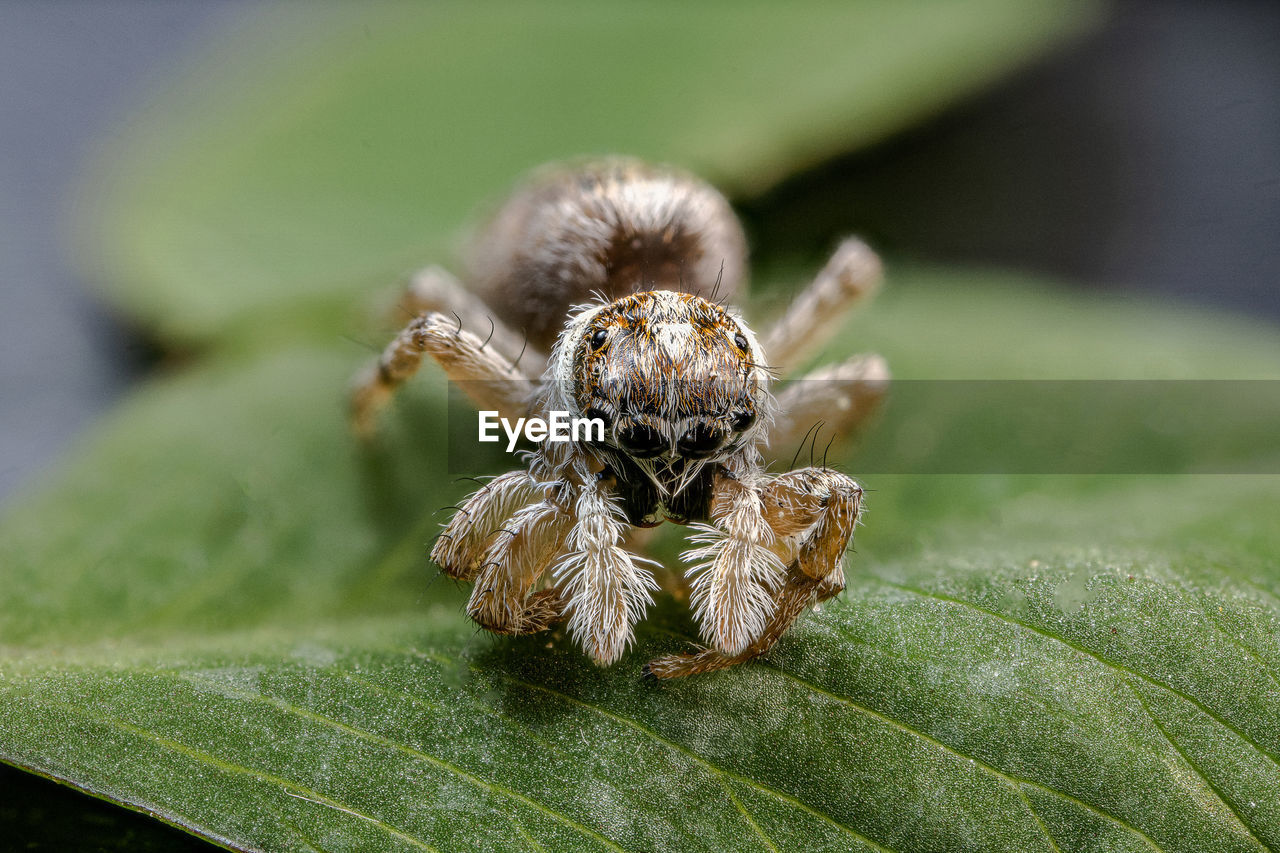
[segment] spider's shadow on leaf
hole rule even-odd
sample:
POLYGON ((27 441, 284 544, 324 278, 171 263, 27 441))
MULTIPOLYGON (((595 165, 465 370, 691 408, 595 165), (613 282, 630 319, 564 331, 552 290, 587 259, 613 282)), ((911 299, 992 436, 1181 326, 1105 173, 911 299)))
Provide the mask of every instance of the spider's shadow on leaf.
MULTIPOLYGON (((632 695, 636 701, 651 701, 655 696, 677 690, 684 682, 663 683, 642 678, 643 664, 659 655, 697 651, 697 631, 685 603, 661 592, 645 620, 636 627, 636 642, 620 661, 606 668, 594 665, 563 628, 531 636, 497 637, 479 630, 463 651, 457 674, 471 692, 481 692, 504 712, 531 724, 545 724, 572 711, 575 703, 594 704, 600 696, 632 695)), ((735 669, 703 677, 712 680, 734 677, 735 669)))

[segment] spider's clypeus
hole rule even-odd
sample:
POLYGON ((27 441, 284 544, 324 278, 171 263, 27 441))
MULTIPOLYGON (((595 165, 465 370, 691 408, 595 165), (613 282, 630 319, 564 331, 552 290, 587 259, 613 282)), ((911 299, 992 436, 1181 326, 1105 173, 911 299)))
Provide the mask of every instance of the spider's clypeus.
POLYGON ((611 665, 625 651, 657 585, 653 562, 635 554, 636 529, 669 520, 692 528, 686 570, 669 576, 687 586, 706 649, 657 658, 644 673, 664 679, 719 669, 763 654, 807 609, 844 589, 843 558, 861 514, 864 492, 853 479, 823 464, 774 474, 765 470, 770 448, 786 454, 820 421, 839 437, 862 421, 886 388, 887 370, 878 356, 859 356, 814 370, 773 395, 770 383, 823 346, 850 308, 876 290, 880 261, 863 243, 849 238, 765 336, 758 338, 728 302, 743 295, 746 249, 741 227, 725 199, 711 186, 681 171, 621 158, 572 167, 552 167, 537 174, 511 197, 476 239, 464 285, 439 268, 428 268, 412 279, 405 304, 415 317, 353 387, 352 410, 356 432, 368 436, 378 411, 429 353, 480 408, 513 418, 563 412, 604 421, 604 441, 543 442, 527 456, 527 467, 495 477, 461 504, 430 552, 445 573, 474 584, 467 612, 482 627, 502 635, 540 632, 563 622, 594 662, 611 665))

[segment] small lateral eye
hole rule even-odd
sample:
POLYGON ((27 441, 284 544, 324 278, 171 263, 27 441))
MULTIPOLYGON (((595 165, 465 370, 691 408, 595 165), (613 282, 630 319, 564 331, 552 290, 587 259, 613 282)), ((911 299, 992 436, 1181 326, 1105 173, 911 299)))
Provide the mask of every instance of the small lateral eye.
POLYGON ((740 350, 747 351, 748 349, 748 342, 745 336, 740 332, 734 334, 734 343, 740 350))
POLYGON ((608 332, 604 329, 600 329, 595 332, 592 337, 591 340, 592 347, 597 350, 601 349, 606 343, 608 336, 608 332))

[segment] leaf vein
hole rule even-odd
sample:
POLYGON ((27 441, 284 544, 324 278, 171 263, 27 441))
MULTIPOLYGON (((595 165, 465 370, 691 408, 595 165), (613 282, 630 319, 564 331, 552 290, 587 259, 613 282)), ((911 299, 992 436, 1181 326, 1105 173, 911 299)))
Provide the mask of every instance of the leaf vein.
MULTIPOLYGON (((840 829, 849 835, 885 853, 898 853, 892 849, 875 841, 832 817, 806 804, 797 798, 769 787, 749 778, 720 767, 684 746, 664 738, 641 723, 546 686, 533 684, 503 673, 497 673, 501 678, 524 688, 545 693, 561 700, 587 709, 639 732, 659 743, 688 757, 717 775, 721 775, 787 803, 840 829)), ((434 655, 411 649, 411 653, 424 658, 462 664, 477 672, 486 672, 467 661, 442 655, 434 655)))
POLYGON ((522 839, 537 853, 546 853, 545 849, 531 836, 527 832, 514 814, 508 816, 509 820, 522 839))
MULTIPOLYGON (((905 732, 920 738, 963 760, 968 761, 999 777, 1021 795, 1020 786, 1028 786, 1076 804, 1116 824, 1138 836, 1159 853, 1162 849, 1155 841, 1129 822, 1070 794, 1039 782, 1010 774, 980 759, 962 752, 957 749, 910 725, 860 704, 851 698, 825 690, 767 661, 760 661, 763 665, 813 692, 850 707, 905 732)), ((1039 823, 1038 815, 1032 809, 1032 814, 1039 823)))
POLYGON ((227 685, 185 673, 162 670, 144 670, 152 674, 167 675, 191 682, 211 685, 228 695, 236 695, 248 700, 269 704, 281 710, 346 732, 357 738, 369 741, 422 760, 449 772, 479 788, 522 802, 565 826, 597 841, 618 853, 626 852, 611 840, 542 803, 516 791, 473 774, 439 757, 350 725, 278 698, 248 691, 230 689, 227 685))
POLYGON ((1021 628, 1059 643, 1089 657, 1120 674, 1132 676, 1169 692, 1188 702, 1238 737, 1280 769, 1280 760, 1243 732, 1192 696, 1155 678, 1104 657, 1083 646, 1038 627, 987 609, 975 603, 943 594, 920 589, 881 578, 876 579, 885 585, 924 597, 971 609, 995 619, 1021 628))
POLYGON ((774 853, 780 853, 773 841, 763 830, 734 792, 728 780, 722 775, 718 775, 717 779, 736 808, 747 822, 770 850, 774 853))
POLYGON ((442 853, 437 848, 410 835, 379 819, 345 805, 301 784, 267 772, 250 768, 165 737, 158 733, 113 717, 96 713, 75 704, 48 700, 44 700, 49 704, 55 705, 144 739, 164 748, 205 764, 222 772, 248 776, 278 786, 285 794, 326 806, 361 819, 419 848, 437 853, 442 853), (301 796, 291 793, 290 788, 305 795, 301 796))
MULTIPOLYGON (((388 690, 365 678, 335 665, 327 668, 347 680, 383 696, 399 698, 417 707, 422 707, 439 714, 444 711, 438 703, 425 702, 402 689, 388 690)), ((529 738, 541 744, 548 750, 564 756, 564 750, 540 735, 530 727, 522 723, 517 723, 529 738)), ((491 706, 468 695, 468 703, 487 716, 499 719, 505 722, 517 722, 499 713, 491 706)))
POLYGON ((1231 630, 1223 625, 1219 616, 1212 612, 1211 608, 1199 604, 1198 607, 1208 623, 1212 624, 1220 636, 1237 648, 1256 663, 1262 673, 1266 675, 1273 685, 1280 689, 1280 684, 1270 665, 1263 661, 1256 651, 1238 639, 1231 630))
POLYGON ((1062 853, 1061 849, 1043 821, 1033 807, 1022 786, 1017 786, 1017 792, 1031 815, 1039 826, 1053 850, 1062 853))
POLYGON ((1263 850, 1271 850, 1271 848, 1260 840, 1253 828, 1199 766, 1178 743, 1156 716, 1139 691, 1133 684, 1126 681, 1126 685, 1133 694, 1148 717, 1163 737, 1191 769, 1215 795, 1222 804, 1228 809, 1251 839, 1263 850))

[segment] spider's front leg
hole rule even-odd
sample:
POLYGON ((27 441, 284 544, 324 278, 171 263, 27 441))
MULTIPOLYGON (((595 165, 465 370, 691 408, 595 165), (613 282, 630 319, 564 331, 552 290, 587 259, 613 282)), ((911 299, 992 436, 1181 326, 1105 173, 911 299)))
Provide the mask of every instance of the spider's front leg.
POLYGON ((786 567, 785 579, 776 585, 767 616, 762 617, 763 627, 744 648, 712 648, 693 654, 671 655, 652 660, 644 669, 646 677, 674 678, 718 670, 757 657, 770 649, 801 615, 816 603, 832 597, 844 589, 843 557, 861 513, 863 490, 850 477, 827 468, 804 468, 776 476, 759 489, 760 523, 767 526, 772 536, 772 550, 786 567))
POLYGON ((468 615, 478 624, 492 632, 500 634, 526 634, 545 630, 561 619, 564 603, 559 590, 553 587, 534 592, 534 586, 562 548, 572 526, 572 516, 561 500, 565 484, 545 486, 543 499, 517 510, 494 535, 474 578, 474 586, 467 608, 468 615))
POLYGON ((560 619, 563 607, 558 591, 551 589, 533 591, 534 585, 562 547, 573 521, 564 500, 568 485, 538 483, 528 472, 516 471, 497 477, 465 500, 434 544, 430 556, 448 576, 475 583, 467 608, 470 617, 487 630, 501 634, 523 634, 544 630, 560 619))

